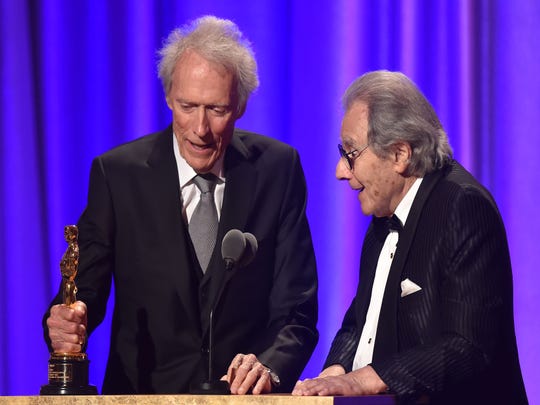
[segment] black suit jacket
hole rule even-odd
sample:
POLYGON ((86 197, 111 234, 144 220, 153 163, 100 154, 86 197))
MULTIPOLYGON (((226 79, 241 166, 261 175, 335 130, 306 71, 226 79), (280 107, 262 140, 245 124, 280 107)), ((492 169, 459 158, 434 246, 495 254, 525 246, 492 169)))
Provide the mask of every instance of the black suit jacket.
MULTIPOLYGON (((182 213, 180 188, 173 148, 173 135, 170 127, 165 130, 139 139, 114 149, 95 159, 92 166, 87 207, 79 221, 80 266, 76 280, 79 299, 87 303, 89 332, 93 331, 104 318, 112 278, 116 287, 110 351, 102 393, 186 393, 190 383, 205 381, 207 369, 209 312, 214 305, 214 374, 217 379, 225 374, 230 361, 238 353, 255 353, 261 362, 274 370, 282 380, 281 390, 290 390, 306 364, 317 342, 317 285, 315 261, 310 232, 305 213, 306 203, 305 180, 297 152, 279 141, 237 130, 226 152, 224 163, 226 182, 217 243, 204 277, 198 264, 182 213), (221 241, 226 232, 234 228, 254 234, 258 241, 258 252, 253 262, 231 274, 226 274, 221 256, 221 241)), ((53 303, 61 302, 60 294, 53 303)))
MULTIPOLYGON (((406 400, 423 396, 438 404, 527 404, 519 363, 513 321, 512 278, 509 254, 504 226, 493 198, 464 168, 455 161, 444 169, 425 176, 411 208, 404 229, 401 233, 384 294, 374 350, 372 366, 391 390, 406 400), (402 298, 400 283, 408 278, 423 289, 402 298)), ((382 243, 376 239, 372 225, 366 233, 362 251, 360 280, 357 294, 345 316, 342 327, 335 338, 325 365, 341 364, 350 372, 369 304, 375 270, 382 243)))

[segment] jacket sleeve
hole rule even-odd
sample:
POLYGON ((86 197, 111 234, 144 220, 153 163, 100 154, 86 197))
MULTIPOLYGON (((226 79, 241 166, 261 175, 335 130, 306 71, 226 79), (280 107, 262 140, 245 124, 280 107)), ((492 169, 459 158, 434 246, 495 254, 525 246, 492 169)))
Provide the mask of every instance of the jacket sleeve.
POLYGON ((278 228, 276 232, 276 242, 273 286, 269 300, 270 311, 268 329, 265 334, 268 336, 267 349, 259 354, 260 361, 276 372, 281 380, 280 391, 290 392, 299 377, 318 341, 317 322, 317 278, 315 258, 306 213, 307 194, 305 180, 297 152, 292 150, 291 168, 280 209, 278 228))
POLYGON ((344 317, 341 327, 334 338, 328 355, 324 365, 323 369, 336 364, 341 365, 347 373, 351 371, 360 336, 360 332, 356 322, 355 308, 356 298, 354 298, 344 317))

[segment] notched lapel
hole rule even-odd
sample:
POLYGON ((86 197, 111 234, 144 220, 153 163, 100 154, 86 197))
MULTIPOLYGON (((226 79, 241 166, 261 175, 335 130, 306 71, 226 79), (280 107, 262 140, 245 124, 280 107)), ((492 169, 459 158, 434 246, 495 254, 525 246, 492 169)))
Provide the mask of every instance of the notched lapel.
POLYGON ((232 140, 227 150, 224 162, 226 180, 223 203, 218 230, 216 245, 210 262, 201 284, 201 288, 209 288, 207 307, 202 309, 203 337, 208 327, 208 315, 212 304, 216 304, 217 295, 221 286, 232 276, 225 274, 225 269, 221 254, 221 243, 224 236, 230 229, 237 229, 244 232, 248 217, 252 210, 254 193, 257 176, 256 170, 250 162, 250 153, 239 137, 235 135, 232 140))
POLYGON ((148 190, 152 190, 154 199, 159 203, 161 212, 159 217, 161 218, 160 230, 171 247, 169 254, 170 277, 178 292, 179 297, 194 325, 199 325, 199 308, 197 294, 197 288, 198 282, 194 273, 191 257, 189 235, 182 216, 181 196, 177 166, 172 145, 173 139, 172 128, 170 127, 160 133, 147 161, 151 171, 151 176, 148 186, 148 190))

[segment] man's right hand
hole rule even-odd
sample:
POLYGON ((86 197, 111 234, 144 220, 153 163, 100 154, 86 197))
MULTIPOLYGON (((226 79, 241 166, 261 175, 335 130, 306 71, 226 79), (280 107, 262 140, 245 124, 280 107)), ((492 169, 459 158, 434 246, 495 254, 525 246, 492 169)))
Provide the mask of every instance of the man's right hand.
POLYGON ((51 308, 50 315, 46 322, 49 329, 49 336, 53 350, 58 353, 72 353, 81 352, 85 342, 87 325, 87 308, 85 303, 81 301, 77 301, 70 306, 63 304, 55 305, 51 308))

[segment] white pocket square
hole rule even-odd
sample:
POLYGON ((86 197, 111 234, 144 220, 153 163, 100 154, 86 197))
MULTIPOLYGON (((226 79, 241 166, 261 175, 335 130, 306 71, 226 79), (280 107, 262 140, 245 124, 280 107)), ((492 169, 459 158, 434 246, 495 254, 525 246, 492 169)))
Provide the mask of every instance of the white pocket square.
POLYGON ((407 278, 401 282, 401 297, 405 297, 406 296, 414 293, 421 290, 422 288, 407 278))

